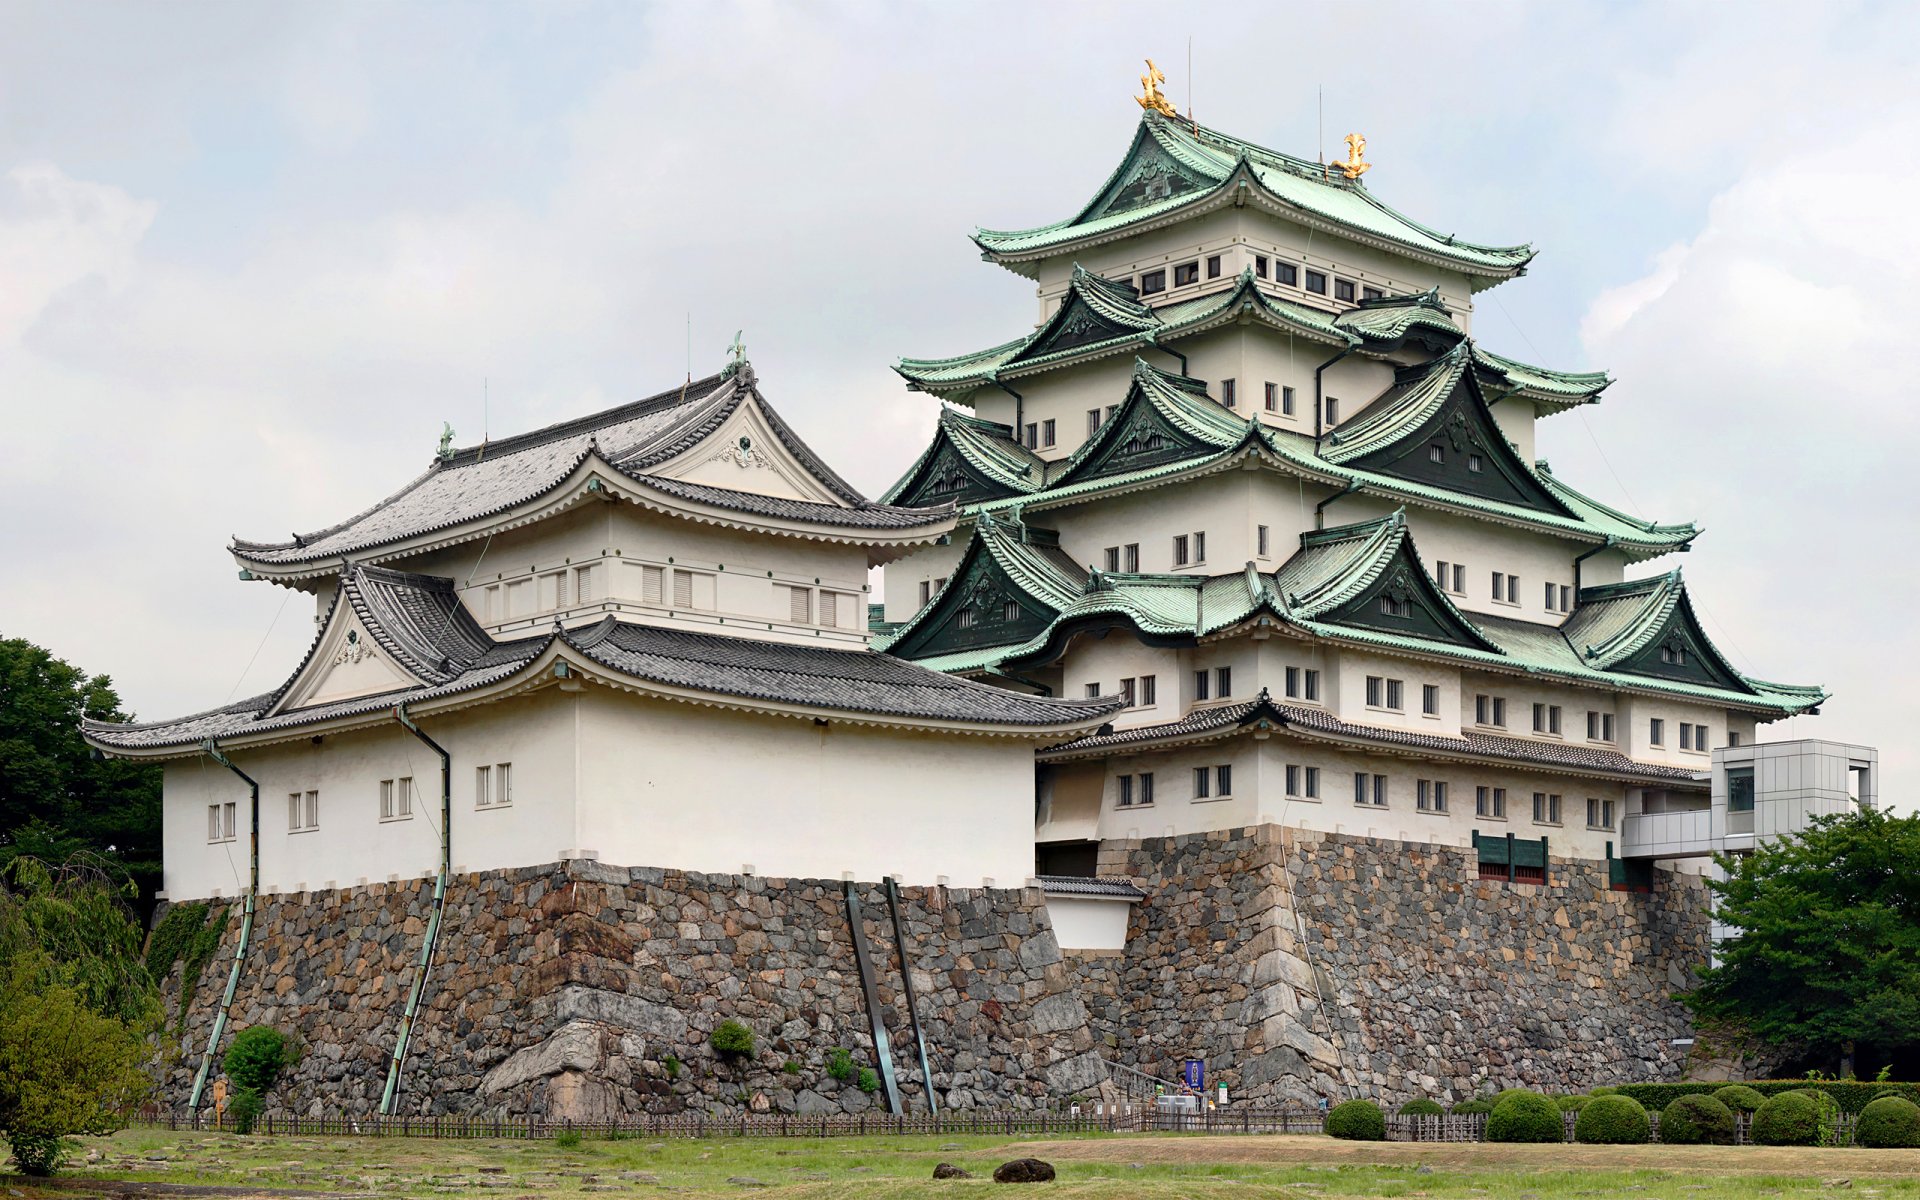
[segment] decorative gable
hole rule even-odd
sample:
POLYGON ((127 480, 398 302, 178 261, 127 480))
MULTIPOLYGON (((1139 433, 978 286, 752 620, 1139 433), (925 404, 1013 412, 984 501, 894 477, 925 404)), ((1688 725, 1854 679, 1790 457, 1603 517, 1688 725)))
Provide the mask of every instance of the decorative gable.
POLYGON ((1114 338, 1138 333, 1139 329, 1125 326, 1113 321, 1096 311, 1078 291, 1069 294, 1068 301, 1055 315, 1043 332, 1010 361, 1016 363, 1078 348, 1114 338))
POLYGON ((1114 475, 1182 460, 1217 451, 1218 447, 1203 442, 1177 427, 1152 404, 1147 402, 1137 386, 1130 400, 1100 432, 1090 450, 1062 479, 1063 483, 1114 475))
MULTIPOLYGON (((1382 444, 1349 456, 1338 456, 1341 464, 1447 490, 1563 516, 1574 516, 1522 462, 1491 414, 1472 370, 1459 370, 1441 400, 1411 428, 1380 440, 1382 444)), ((1416 403, 1419 383, 1415 382, 1400 397, 1384 396, 1380 404, 1416 403)), ((1371 421, 1365 411, 1352 422, 1385 425, 1392 419, 1389 413, 1371 421)))
POLYGON ((1023 643, 1042 632, 1056 614, 1016 585, 976 535, 965 560, 945 588, 930 603, 930 611, 915 621, 905 637, 887 648, 889 653, 906 658, 923 658, 967 650, 1023 643))
POLYGON ((1410 539, 1403 539, 1379 577, 1352 599, 1317 618, 1322 622, 1459 645, 1477 649, 1490 649, 1490 645, 1437 590, 1414 555, 1410 539))
POLYGON ((275 712, 293 710, 417 687, 422 683, 379 646, 345 604, 335 604, 334 615, 304 667, 291 679, 275 712))
POLYGON ((963 504, 996 499, 1011 493, 972 467, 948 441, 936 451, 917 476, 903 488, 889 494, 887 502, 906 506, 930 506, 952 501, 963 504))
POLYGON ((1143 123, 1128 158, 1099 196, 1080 214, 1075 223, 1082 223, 1145 207, 1173 198, 1212 189, 1218 183, 1175 159, 1149 134, 1147 125, 1143 123))
POLYGON ((1664 624, 1648 643, 1610 668, 1615 671, 1685 683, 1718 687, 1740 692, 1752 692, 1752 688, 1727 662, 1701 629, 1683 593, 1664 624))
POLYGON ((720 426, 674 457, 648 470, 650 474, 687 482, 786 499, 845 506, 845 501, 823 485, 786 447, 751 399, 738 405, 720 426))

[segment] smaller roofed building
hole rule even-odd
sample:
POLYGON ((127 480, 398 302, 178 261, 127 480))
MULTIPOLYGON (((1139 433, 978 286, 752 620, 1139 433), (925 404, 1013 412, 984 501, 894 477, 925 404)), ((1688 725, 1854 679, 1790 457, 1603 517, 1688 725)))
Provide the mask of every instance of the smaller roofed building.
POLYGON ((193 716, 128 725, 89 724, 86 736, 104 753, 165 763, 165 894, 175 900, 237 895, 247 887, 250 836, 257 836, 259 886, 264 895, 538 865, 567 859, 732 874, 1019 888, 1032 874, 1033 748, 1089 734, 1118 708, 1117 700, 1036 698, 938 672, 868 647, 868 568, 940 540, 954 528, 954 505, 871 503, 821 461, 768 403, 744 359, 720 373, 602 413, 440 455, 406 487, 344 522, 281 542, 233 541, 242 576, 312 594, 318 630, 307 655, 273 691, 193 716), (243 784, 218 763, 226 762, 258 786, 257 825, 243 784))

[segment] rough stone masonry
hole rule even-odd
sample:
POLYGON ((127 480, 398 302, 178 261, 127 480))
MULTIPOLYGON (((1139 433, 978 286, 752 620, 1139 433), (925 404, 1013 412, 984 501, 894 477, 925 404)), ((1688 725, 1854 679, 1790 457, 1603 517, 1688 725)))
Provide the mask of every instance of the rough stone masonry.
MULTIPOLYGON (((840 883, 613 867, 577 860, 546 867, 458 876, 451 882, 441 941, 402 1078, 399 1111, 606 1120, 641 1113, 754 1109, 804 1114, 865 1111, 878 1097, 827 1073, 832 1050, 849 1050, 856 1067, 877 1067, 840 883), (755 1032, 755 1053, 745 1058, 716 1054, 708 1037, 727 1018, 755 1032)), ((901 888, 902 917, 936 1084, 944 1107, 1031 1106, 1098 1087, 1107 1077, 1037 890, 901 888)), ((297 1035, 304 1055, 277 1092, 278 1103, 303 1114, 375 1112, 431 905, 431 880, 416 881, 262 899, 229 1029, 270 1024, 297 1035)), ((903 1097, 910 1107, 925 1106, 885 898, 878 886, 862 885, 859 897, 903 1097)), ((240 927, 232 909, 220 952, 190 996, 189 1018, 164 1070, 163 1102, 185 1103, 240 927)), ((177 970, 166 986, 171 1007, 183 986, 177 970)))
POLYGON ((1116 1061, 1174 1079, 1184 1058, 1204 1058, 1210 1080, 1228 1084, 1230 1096, 1276 1100, 1369 1096, 1396 1104, 1417 1095, 1452 1101, 1506 1085, 1577 1091, 1598 1083, 1679 1078, 1686 1066, 1689 1017, 1674 997, 1708 955, 1708 893, 1699 877, 1656 872, 1652 893, 1610 891, 1605 862, 1553 859, 1546 886, 1479 880, 1475 850, 1267 826, 1184 836, 1104 843, 1099 872, 1133 878, 1151 897, 1136 907, 1126 949, 1120 956, 1073 955, 1074 968, 1103 1045, 1116 1061))

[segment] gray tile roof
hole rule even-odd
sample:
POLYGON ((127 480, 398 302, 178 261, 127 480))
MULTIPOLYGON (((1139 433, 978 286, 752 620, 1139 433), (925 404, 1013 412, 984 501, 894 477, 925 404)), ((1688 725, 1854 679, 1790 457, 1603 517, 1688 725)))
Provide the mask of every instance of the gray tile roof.
POLYGON ((196 745, 206 740, 277 732, 470 691, 507 680, 540 656, 558 638, 586 658, 625 676, 714 696, 766 701, 777 705, 925 721, 1043 729, 1082 727, 1119 709, 1119 698, 1072 700, 1041 698, 962 680, 871 650, 782 643, 620 622, 611 616, 589 628, 495 643, 466 613, 447 579, 357 566, 342 576, 334 607, 301 664, 280 689, 216 709, 167 721, 131 724, 84 723, 87 738, 107 749, 150 750, 196 745), (379 646, 423 680, 420 686, 283 712, 274 709, 306 669, 344 603, 379 646))
POLYGON ((455 452, 382 501, 339 524, 275 544, 234 539, 230 548, 239 559, 265 566, 301 565, 358 556, 377 548, 483 519, 536 499, 557 487, 594 452, 623 473, 659 490, 757 515, 783 517, 855 528, 902 528, 936 522, 952 511, 951 506, 916 510, 873 504, 850 486, 800 439, 759 393, 750 366, 739 371, 692 382, 637 402, 455 452), (813 477, 846 506, 785 501, 744 492, 676 482, 649 474, 648 469, 675 457, 719 428, 742 404, 752 402, 777 438, 813 477))
POLYGON ((1043 751, 1044 757, 1111 748, 1117 750, 1154 743, 1173 742, 1230 730, 1265 718, 1282 727, 1344 739, 1468 755, 1539 766, 1560 767, 1674 783, 1698 783, 1701 772, 1636 761, 1617 751, 1473 732, 1451 737, 1382 728, 1343 721, 1322 709, 1275 702, 1265 691, 1251 701, 1192 711, 1177 721, 1110 732, 1097 732, 1043 751))
POLYGON ((1037 877, 1044 893, 1050 896, 1066 896, 1144 900, 1147 894, 1128 879, 1116 877, 1089 877, 1042 875, 1037 877))
POLYGON ((718 694, 852 712, 1012 726, 1070 725, 1098 719, 1119 710, 1119 698, 1077 700, 1036 697, 945 675, 892 656, 871 651, 765 641, 620 622, 610 617, 591 629, 567 633, 568 642, 598 663, 636 678, 718 694))

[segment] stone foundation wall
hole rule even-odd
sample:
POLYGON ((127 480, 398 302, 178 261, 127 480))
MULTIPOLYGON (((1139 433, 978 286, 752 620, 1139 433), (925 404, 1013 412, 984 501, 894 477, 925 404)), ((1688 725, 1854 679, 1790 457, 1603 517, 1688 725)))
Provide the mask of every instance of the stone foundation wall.
POLYGON ((1547 887, 1479 881, 1474 850, 1263 826, 1201 835, 1105 843, 1099 872, 1130 877, 1150 894, 1135 910, 1126 954, 1118 959, 1074 956, 1071 964, 1100 1041, 1119 1062, 1175 1079, 1182 1058, 1205 1057, 1210 1081, 1227 1083, 1233 1098, 1276 1099, 1365 1095, 1396 1103, 1420 1094, 1451 1101, 1504 1085, 1575 1091, 1597 1083, 1680 1078, 1687 1051, 1670 1043, 1692 1035, 1686 1011, 1672 998, 1708 954, 1708 894, 1699 878, 1657 872, 1651 895, 1609 891, 1604 862, 1554 859, 1547 887))
MULTIPOLYGON (((538 1115, 596 1121, 635 1113, 756 1109, 805 1113, 866 1110, 881 1099, 826 1075, 828 1054, 844 1047, 859 1065, 877 1067, 839 882, 705 875, 573 861, 553 866, 455 877, 450 885, 442 934, 405 1066, 397 1111, 538 1115), (708 1035, 725 1019, 739 1020, 756 1034, 756 1053, 746 1060, 712 1051, 708 1035)), ((903 922, 937 1091, 945 1107, 1031 1106, 1100 1088, 1106 1075, 1037 890, 902 888, 903 922)), ((303 1113, 375 1112, 431 907, 431 879, 261 900, 251 949, 220 1052, 239 1028, 268 1023, 298 1036, 305 1055, 277 1090, 276 1103, 303 1113)), ((925 1105, 884 893, 864 884, 858 892, 902 1096, 910 1109, 925 1105)), ((183 1106, 213 1019, 241 923, 233 906, 221 948, 191 994, 185 1031, 169 1043, 161 1102, 183 1106)), ((165 987, 172 1012, 181 986, 178 969, 165 987)))

